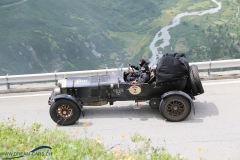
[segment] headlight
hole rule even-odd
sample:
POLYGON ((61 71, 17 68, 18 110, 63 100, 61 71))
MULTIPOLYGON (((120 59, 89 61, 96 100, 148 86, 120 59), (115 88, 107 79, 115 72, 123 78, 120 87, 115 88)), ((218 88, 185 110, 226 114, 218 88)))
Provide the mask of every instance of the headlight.
POLYGON ((58 80, 58 87, 61 88, 66 88, 67 84, 67 79, 63 78, 63 79, 58 80))
POLYGON ((62 86, 62 80, 58 80, 58 87, 61 88, 62 86))
POLYGON ((110 84, 110 88, 113 89, 114 85, 112 84, 110 84))
POLYGON ((60 88, 55 88, 54 91, 54 96, 59 95, 61 92, 60 88))

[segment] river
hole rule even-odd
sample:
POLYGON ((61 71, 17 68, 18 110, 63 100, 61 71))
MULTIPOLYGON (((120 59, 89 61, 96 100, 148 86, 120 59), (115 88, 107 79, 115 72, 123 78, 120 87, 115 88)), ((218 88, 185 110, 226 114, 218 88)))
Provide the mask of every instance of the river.
POLYGON ((152 57, 149 59, 150 63, 151 61, 150 66, 156 65, 158 61, 158 59, 162 57, 162 52, 160 51, 159 53, 158 48, 162 48, 164 51, 164 47, 168 46, 170 45, 170 41, 171 37, 169 33, 168 29, 172 28, 180 24, 180 19, 185 16, 194 15, 202 16, 203 15, 208 14, 212 14, 218 12, 221 8, 222 7, 220 2, 218 2, 215 0, 210 0, 213 2, 217 4, 218 6, 217 8, 213 8, 208 10, 192 12, 188 13, 188 12, 178 14, 173 20, 171 25, 166 26, 163 28, 158 32, 156 34, 153 40, 150 45, 150 49, 152 53, 152 57), (155 46, 155 43, 159 40, 163 40, 163 43, 159 46, 155 46), (162 36, 159 36, 160 35, 162 36))
POLYGON ((24 0, 13 4, 2 6, 0 8, 13 6, 14 5, 20 4, 27 1, 28 0, 24 0))

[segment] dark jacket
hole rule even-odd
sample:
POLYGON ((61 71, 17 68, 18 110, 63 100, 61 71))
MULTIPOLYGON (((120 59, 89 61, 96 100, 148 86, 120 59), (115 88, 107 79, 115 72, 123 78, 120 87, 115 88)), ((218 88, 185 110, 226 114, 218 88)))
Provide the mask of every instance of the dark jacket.
POLYGON ((148 62, 144 62, 138 66, 132 65, 131 67, 135 69, 135 70, 139 70, 140 72, 142 66, 143 67, 144 67, 146 71, 149 71, 150 72, 148 64, 150 64, 148 62))
POLYGON ((139 72, 135 71, 132 73, 134 77, 138 78, 138 76, 139 78, 142 73, 143 73, 142 70, 137 71, 139 72))
POLYGON ((142 72, 140 76, 138 77, 138 81, 135 83, 147 83, 148 82, 150 78, 149 73, 148 71, 144 71, 146 72, 142 72))

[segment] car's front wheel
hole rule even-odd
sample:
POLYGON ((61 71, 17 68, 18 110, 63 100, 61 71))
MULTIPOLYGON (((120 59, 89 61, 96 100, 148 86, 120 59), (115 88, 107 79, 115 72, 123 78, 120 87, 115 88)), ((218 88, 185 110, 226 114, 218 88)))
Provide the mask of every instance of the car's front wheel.
POLYGON ((60 125, 66 126, 67 125, 71 125, 73 124, 79 119, 80 115, 81 112, 79 107, 73 102, 72 101, 63 99, 64 100, 59 100, 53 103, 50 107, 50 115, 53 121, 60 125))
POLYGON ((178 95, 173 95, 164 99, 160 107, 161 107, 161 112, 163 117, 170 121, 175 121, 173 122, 180 121, 181 121, 187 118, 190 113, 191 109, 191 107, 190 103, 188 99, 182 96, 178 95))

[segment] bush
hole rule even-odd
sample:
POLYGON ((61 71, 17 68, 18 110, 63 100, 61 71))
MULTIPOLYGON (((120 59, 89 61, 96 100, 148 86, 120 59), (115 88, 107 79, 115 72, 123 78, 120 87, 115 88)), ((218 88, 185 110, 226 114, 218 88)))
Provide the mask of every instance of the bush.
MULTIPOLYGON (((73 132, 71 129, 69 134, 67 134, 66 131, 62 131, 57 128, 53 130, 45 128, 46 129, 41 129, 42 125, 34 122, 31 126, 26 126, 24 121, 19 127, 16 123, 15 118, 9 118, 0 124, 0 139, 1 137, 0 146, 0 158, 7 158, 16 157, 16 155, 6 155, 6 153, 22 152, 17 155, 18 156, 22 155, 27 159, 44 159, 42 158, 50 159, 97 159, 101 160, 112 159, 154 159, 185 160, 179 155, 173 156, 166 152, 166 149, 163 147, 151 147, 151 141, 137 132, 133 134, 130 138, 135 143, 135 147, 127 152, 114 148, 120 144, 119 143, 108 149, 105 148, 100 135, 94 138, 93 132, 91 136, 87 136, 87 125, 89 124, 84 124, 85 128, 85 137, 76 136, 80 132, 75 130, 75 127, 73 127, 73 132), (36 151, 32 151, 32 155, 24 155, 39 146, 48 146, 52 148, 51 150, 47 148, 36 151)), ((123 139, 121 143, 126 140, 124 140, 125 135, 121 135, 123 139)))

